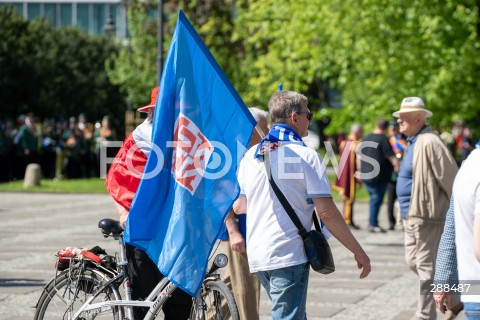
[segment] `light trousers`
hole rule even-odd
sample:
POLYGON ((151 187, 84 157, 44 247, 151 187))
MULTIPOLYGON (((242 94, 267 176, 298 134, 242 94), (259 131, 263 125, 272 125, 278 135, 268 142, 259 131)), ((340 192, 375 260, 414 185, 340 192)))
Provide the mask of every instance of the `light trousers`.
MULTIPOLYGON (((443 225, 422 224, 424 225, 410 224, 404 220, 405 254, 406 262, 410 269, 417 274, 419 281, 426 280, 433 280, 435 272, 435 264, 439 243, 443 230, 443 225)), ((436 307, 432 294, 427 294, 419 290, 419 294, 416 315, 424 319, 436 319, 436 307)), ((420 289, 420 281, 419 286, 420 289)))
POLYGON ((231 250, 229 241, 221 241, 222 252, 226 254, 228 259, 228 263, 222 274, 222 278, 234 295, 241 320, 259 320, 260 289, 260 283, 255 274, 251 274, 249 270, 248 262, 246 253, 241 253, 231 250))

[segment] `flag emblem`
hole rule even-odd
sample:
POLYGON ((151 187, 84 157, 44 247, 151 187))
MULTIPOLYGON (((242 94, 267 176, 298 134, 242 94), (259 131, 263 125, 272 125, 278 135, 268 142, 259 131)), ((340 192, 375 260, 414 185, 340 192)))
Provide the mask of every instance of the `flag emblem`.
POLYGON ((179 184, 193 195, 202 179, 202 173, 205 172, 209 159, 214 149, 212 145, 191 119, 180 113, 176 125, 174 136, 174 151, 172 159, 172 172, 175 179, 179 184))
POLYGON ((131 207, 125 229, 124 241, 145 251, 161 272, 165 276, 181 289, 194 297, 199 291, 205 276, 209 256, 213 249, 225 219, 240 191, 236 175, 238 164, 243 154, 243 150, 248 144, 255 121, 246 106, 184 14, 180 10, 176 27, 165 63, 152 126, 152 150, 149 154, 144 173, 131 207), (145 178, 158 165, 161 169, 153 177, 145 178))

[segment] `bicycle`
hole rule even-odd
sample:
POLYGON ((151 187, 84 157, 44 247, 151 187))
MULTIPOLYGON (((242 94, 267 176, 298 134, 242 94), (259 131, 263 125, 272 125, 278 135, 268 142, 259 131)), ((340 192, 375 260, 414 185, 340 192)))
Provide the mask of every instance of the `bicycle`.
MULTIPOLYGON (((124 319, 133 320, 133 307, 145 307, 149 308, 144 320, 154 319, 160 311, 163 305, 177 288, 167 277, 163 278, 144 301, 132 300, 130 285, 127 269, 126 250, 123 238, 123 229, 118 221, 110 219, 101 219, 98 224, 104 237, 112 237, 119 242, 119 258, 107 254, 103 249, 96 247, 90 251, 75 252, 66 256, 57 255, 56 274, 44 288, 36 306, 35 320, 58 319, 124 319), (124 300, 120 292, 120 287, 123 287, 124 300)), ((217 254, 214 259, 212 265, 205 275, 201 289, 193 301, 190 319, 194 320, 215 319, 224 319, 239 320, 239 315, 233 294, 215 271, 229 263, 227 257, 223 254, 217 254)))

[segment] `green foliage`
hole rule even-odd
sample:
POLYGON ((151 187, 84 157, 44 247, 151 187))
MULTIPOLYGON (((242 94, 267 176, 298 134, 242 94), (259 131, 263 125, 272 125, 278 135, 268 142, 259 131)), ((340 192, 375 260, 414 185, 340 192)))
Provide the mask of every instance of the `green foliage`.
POLYGON ((148 16, 148 10, 153 8, 148 3, 131 1, 128 7, 128 14, 130 41, 119 49, 118 54, 111 57, 108 64, 107 73, 112 82, 120 86, 123 93, 127 96, 127 100, 135 107, 147 104, 150 100, 150 94, 151 90, 156 84, 157 35, 157 27, 156 16, 148 16))
POLYGON ((266 107, 269 98, 277 89, 278 82, 282 82, 284 90, 293 90, 302 92, 308 95, 310 99, 310 107, 314 110, 326 104, 326 84, 332 79, 336 77, 338 68, 332 61, 332 53, 325 49, 329 41, 321 18, 323 5, 323 1, 285 1, 280 5, 277 1, 268 0, 257 2, 243 1, 235 26, 234 37, 241 39, 245 47, 245 58, 241 62, 241 67, 236 69, 245 74, 241 77, 248 81, 247 87, 241 92, 246 100, 266 107))
MULTIPOLYGON (((311 110, 317 110, 316 120, 328 118, 332 120, 326 131, 331 134, 347 130, 353 122, 362 122, 369 131, 378 117, 390 117, 404 97, 414 95, 422 97, 434 114, 431 123, 438 129, 447 129, 454 121, 462 119, 473 125, 480 123, 480 61, 478 25, 479 10, 474 0, 440 2, 431 0, 406 1, 396 0, 300 0, 272 1, 227 0, 191 1, 165 1, 164 50, 166 54, 176 21, 178 8, 182 8, 247 104, 266 108, 270 95, 277 90, 278 82, 283 82, 284 89, 300 91, 309 97, 311 110), (341 93, 342 109, 332 109, 331 87, 341 93)), ((148 102, 148 93, 156 82, 156 15, 147 15, 148 9, 155 10, 156 2, 134 2, 129 7, 131 41, 112 61, 112 68, 109 73, 110 78, 126 92, 135 107, 148 102)))
POLYGON ((313 110, 328 103, 325 90, 320 90, 325 83, 340 90, 343 95, 343 109, 318 113, 316 117, 330 116, 333 120, 329 128, 330 133, 344 131, 353 121, 372 125, 377 117, 390 117, 404 96, 420 95, 435 114, 431 121, 438 129, 446 128, 455 120, 462 119, 474 124, 480 122, 480 84, 476 80, 480 76, 479 37, 477 33, 478 11, 475 1, 400 1, 366 0, 362 1, 328 0, 305 0, 278 2, 272 0, 254 1, 244 1, 239 6, 239 13, 235 25, 234 36, 245 44, 246 56, 237 70, 248 83, 242 96, 248 100, 265 105, 280 80, 284 82, 284 89, 301 91, 309 95, 313 110))
POLYGON ((22 180, 5 183, 0 183, 0 192, 17 192, 21 191, 36 192, 48 192, 71 193, 107 193, 106 189, 104 185, 104 180, 96 178, 91 179, 82 179, 60 180, 56 180, 42 179, 40 185, 31 187, 24 189, 22 180))
POLYGON ((346 39, 352 39, 352 50, 342 54, 341 58, 347 60, 350 67, 340 70, 339 78, 344 94, 345 114, 357 114, 356 121, 367 123, 380 116, 388 116, 399 107, 402 97, 416 95, 423 97, 428 106, 434 113, 431 123, 438 128, 445 128, 451 125, 453 120, 461 119, 478 123, 480 111, 477 101, 480 97, 480 91, 477 82, 473 83, 469 78, 479 76, 479 61, 471 58, 478 57, 478 38, 475 27, 478 20, 478 9, 473 1, 439 3, 435 1, 412 1, 407 4, 403 1, 378 1, 371 0, 360 3, 338 1, 337 6, 343 5, 343 10, 338 15, 333 28, 343 28, 344 32, 331 32, 335 37, 335 43, 340 43, 346 39))
POLYGON ((112 85, 107 77, 105 70, 105 61, 115 50, 115 44, 103 37, 97 36, 90 36, 84 32, 73 28, 54 29, 49 23, 43 20, 36 20, 29 22, 16 15, 9 7, 0 10, 0 66, 0 103, 4 115, 11 116, 32 111, 37 115, 44 117, 66 117, 83 113, 91 120, 99 119, 106 114, 112 114, 118 118, 123 118, 123 112, 126 108, 122 97, 117 87, 112 85))
MULTIPOLYGON (((157 23, 157 11, 158 1, 146 2, 130 1, 128 5, 128 12, 130 39, 109 62, 108 74, 112 82, 119 85, 128 98, 134 109, 149 102, 151 88, 157 85, 157 46, 158 42, 157 23)), ((231 76, 236 66, 236 57, 235 53, 237 44, 229 39, 233 28, 233 0, 213 0, 209 1, 164 1, 164 14, 163 51, 165 59, 176 24, 179 9, 183 10, 198 32, 227 75, 231 76)))

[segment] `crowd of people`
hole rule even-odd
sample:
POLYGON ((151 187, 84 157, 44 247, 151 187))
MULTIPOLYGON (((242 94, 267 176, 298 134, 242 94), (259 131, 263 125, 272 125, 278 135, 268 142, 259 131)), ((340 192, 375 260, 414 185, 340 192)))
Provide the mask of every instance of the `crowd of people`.
MULTIPOLYGON (((336 238, 340 240, 353 254, 356 264, 361 270, 360 277, 364 278, 371 272, 370 260, 347 226, 332 199, 325 168, 318 154, 303 143, 301 138, 307 136, 312 117, 306 97, 296 92, 281 91, 273 95, 268 106, 273 127, 268 129, 267 113, 257 108, 249 108, 257 123, 250 141, 250 149, 241 162, 238 174, 241 192, 225 222, 226 231, 221 238, 229 258, 225 279, 233 292, 242 318, 247 319, 259 319, 260 284, 264 287, 272 301, 272 319, 305 319, 309 270, 309 264, 303 251, 303 241, 296 228, 289 219, 284 210, 272 211, 272 207, 279 208, 280 203, 269 187, 268 177, 263 164, 267 155, 272 161, 272 175, 283 190, 287 189, 290 195, 294 194, 293 205, 298 211, 299 218, 306 229, 311 229, 313 222, 312 211, 316 208, 318 215, 336 238), (299 153, 304 161, 292 164, 288 172, 307 172, 299 179, 281 179, 279 164, 284 162, 278 154, 281 149, 291 155, 299 153), (265 227, 268 220, 273 221, 278 219, 280 223, 275 228, 265 227), (248 211, 248 220, 244 217, 248 211)), ((142 172, 149 157, 153 115, 159 87, 153 89, 150 104, 138 109, 149 114, 147 119, 126 138, 107 175, 105 184, 116 205, 122 225, 127 221, 132 202, 141 179, 128 168, 126 150, 140 143, 148 147, 138 148, 132 156, 133 166, 142 172)), ((163 276, 143 250, 137 247, 127 246, 127 254, 133 299, 144 299, 163 276)), ((177 290, 163 308, 165 319, 188 319, 192 300, 181 290, 177 290)), ((135 318, 140 319, 146 314, 146 310, 135 308, 135 318)))
POLYGON ((364 133, 360 124, 354 124, 348 137, 341 147, 353 142, 346 156, 347 166, 335 182, 334 187, 342 193, 344 200, 344 219, 352 229, 360 228, 353 223, 353 205, 357 185, 364 185, 370 197, 370 215, 368 232, 386 233, 387 230, 378 225, 378 215, 387 189, 389 230, 394 230, 400 219, 405 243, 405 259, 408 266, 417 276, 420 282, 416 311, 411 320, 436 319, 436 307, 447 316, 443 319, 454 319, 463 308, 468 319, 479 319, 480 309, 480 295, 462 290, 451 290, 463 285, 478 282, 480 277, 480 179, 478 167, 480 141, 475 144, 470 129, 459 122, 454 125, 451 133, 437 134, 427 123, 427 119, 433 116, 433 112, 426 108, 424 101, 418 97, 407 97, 400 103, 400 109, 392 114, 396 119, 389 122, 383 118, 377 120, 374 131, 362 139, 364 133), (398 199, 400 216, 394 215, 394 204, 398 199), (434 294, 425 287, 429 284, 435 288, 434 294))
MULTIPOLYGON (((400 131, 399 121, 395 120, 388 121, 381 117, 376 123, 373 132, 364 137, 363 125, 356 123, 352 125, 349 135, 339 143, 339 156, 345 159, 345 165, 339 175, 335 179, 332 188, 340 192, 343 199, 343 214, 347 223, 351 229, 361 229, 358 225, 353 222, 353 210, 356 192, 359 187, 365 187, 370 197, 370 221, 367 227, 368 231, 385 233, 387 229, 378 225, 379 209, 383 202, 385 194, 387 194, 388 230, 393 230, 397 227, 403 228, 401 216, 395 206, 397 199, 397 183, 399 168, 407 148, 408 135, 400 131), (354 173, 358 172, 364 174, 373 171, 372 158, 378 166, 379 172, 374 177, 362 178, 354 173), (371 142, 378 143, 379 148, 368 148, 367 144, 371 142), (366 161, 362 161, 361 155, 365 155, 366 161)), ((464 126, 462 122, 458 122, 453 125, 451 133, 446 131, 438 135, 458 166, 462 163, 475 148, 475 142, 469 127, 464 126)))
MULTIPOLYGON (((0 164, 5 169, 0 174, 0 182, 19 180, 24 179, 26 165, 33 162, 40 164, 44 178, 51 179, 100 177, 100 141, 117 141, 120 136, 115 129, 111 127, 109 117, 105 116, 102 120, 94 123, 88 122, 85 115, 81 114, 76 117, 60 120, 54 118, 42 120, 31 113, 18 115, 16 121, 0 119, 0 164)), ((459 165, 469 154, 475 147, 475 142, 470 127, 466 126, 461 122, 456 122, 452 127, 451 132, 443 131, 440 136, 451 152, 459 165)), ((333 187, 345 196, 344 214, 347 218, 347 224, 353 228, 358 228, 353 221, 353 205, 356 186, 362 183, 358 180, 355 184, 350 184, 350 178, 357 169, 357 164, 350 161, 357 158, 352 154, 346 164, 345 172, 353 170, 347 174, 338 178, 333 187), (345 180, 340 183, 339 179, 345 180)), ((357 123, 351 126, 350 134, 344 138, 340 135, 334 145, 338 145, 339 156, 343 153, 346 143, 353 143, 347 150, 355 150, 356 144, 361 142, 364 134, 362 124, 357 123)), ((396 156, 401 158, 405 149, 405 136, 398 131, 398 123, 394 120, 390 120, 388 128, 388 138, 396 156)), ((395 218, 393 214, 393 202, 396 198, 392 181, 388 184, 390 229, 395 225, 395 218)))
MULTIPOLYGON (((269 104, 269 114, 257 108, 249 108, 257 123, 249 149, 240 163, 238 176, 241 192, 225 222, 224 249, 231 259, 225 278, 235 295, 243 318, 258 319, 259 287, 263 286, 272 302, 272 319, 305 319, 309 270, 309 264, 304 252, 302 238, 273 189, 273 179, 283 192, 306 230, 313 228, 313 209, 333 236, 351 252, 363 279, 371 272, 370 259, 349 229, 361 229, 353 220, 355 193, 358 185, 364 185, 370 197, 368 232, 387 233, 378 223, 380 207, 387 192, 389 229, 394 230, 401 219, 405 242, 405 261, 420 281, 435 281, 452 286, 462 281, 480 281, 480 179, 478 167, 480 144, 475 145, 469 128, 456 124, 451 134, 437 134, 426 122, 433 114, 420 97, 407 97, 401 102, 399 110, 393 113, 394 120, 377 119, 373 132, 365 136, 361 124, 353 124, 348 138, 340 143, 340 155, 346 157, 346 166, 333 185, 344 197, 343 215, 333 202, 325 167, 318 154, 303 143, 312 119, 307 98, 297 92, 281 91, 272 95, 269 104), (294 178, 282 179, 281 172, 304 173, 294 178), (398 200, 401 216, 394 215, 394 204, 398 200), (286 161, 282 158, 298 157, 300 161, 286 161), (268 117, 272 125, 268 129, 268 117)), ((21 179, 26 165, 32 162, 40 163, 46 178, 62 177, 73 178, 98 176, 100 143, 107 140, 116 140, 115 130, 110 127, 108 117, 92 126, 83 115, 64 121, 45 120, 42 124, 30 114, 18 118, 17 123, 1 122, 0 141, 1 162, 10 170, 3 170, 2 181, 21 179)), ((417 309, 411 320, 436 319, 435 305, 443 312, 450 312, 450 320, 464 307, 468 319, 474 319, 480 310, 480 295, 461 295, 461 301, 442 291, 445 285, 433 295, 419 290, 417 309)), ((120 151, 106 178, 106 186, 116 204, 123 226, 127 220, 131 204, 140 182, 140 177, 132 173, 127 165, 126 154, 120 151)), ((132 299, 144 299, 163 276, 144 251, 128 245, 127 256, 132 287, 132 299)), ((138 110, 149 115, 124 141, 124 147, 151 141, 152 123, 159 87, 153 89, 150 103, 138 110)), ((192 299, 179 289, 163 308, 167 319, 188 319, 192 299)), ((138 148, 134 157, 134 167, 144 170, 150 148, 138 148)), ((146 310, 135 310, 135 318, 142 318, 146 310)))
POLYGON ((0 120, 0 164, 3 169, 0 173, 0 182, 23 180, 26 166, 31 163, 38 163, 41 167, 43 177, 49 179, 59 179, 66 178, 70 179, 96 177, 100 177, 100 145, 102 141, 118 139, 115 129, 110 127, 110 121, 108 115, 94 124, 87 121, 86 117, 82 114, 77 117, 71 117, 67 120, 46 119, 42 121, 32 113, 19 116, 16 121, 0 120))

